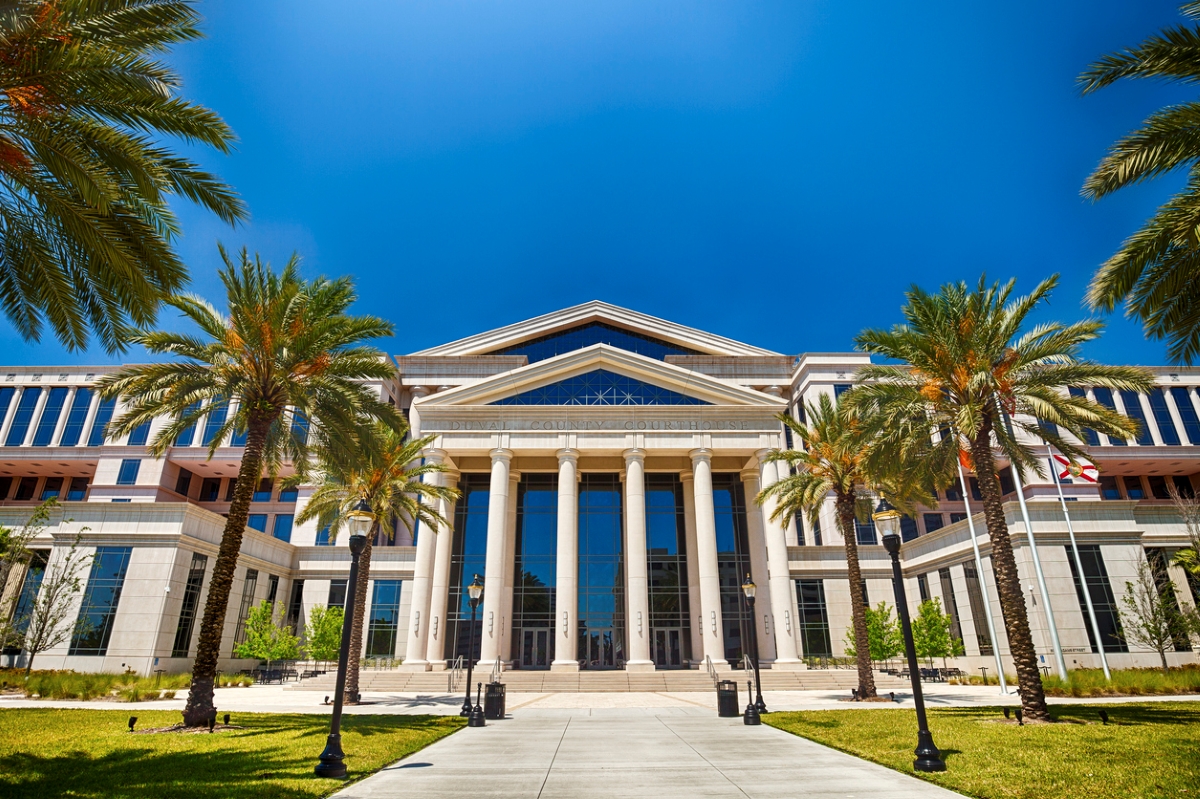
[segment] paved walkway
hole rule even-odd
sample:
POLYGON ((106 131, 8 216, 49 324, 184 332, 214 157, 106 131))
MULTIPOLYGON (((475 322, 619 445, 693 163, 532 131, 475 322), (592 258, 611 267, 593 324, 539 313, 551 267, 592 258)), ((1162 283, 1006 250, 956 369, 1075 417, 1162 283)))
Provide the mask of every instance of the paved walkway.
POLYGON ((508 799, 559 799, 605 796, 619 799, 688 797, 827 798, 950 799, 958 794, 766 726, 745 727, 740 719, 720 719, 705 708, 662 708, 658 709, 525 709, 507 720, 490 722, 486 728, 467 728, 333 795, 338 799, 504 797, 508 799))

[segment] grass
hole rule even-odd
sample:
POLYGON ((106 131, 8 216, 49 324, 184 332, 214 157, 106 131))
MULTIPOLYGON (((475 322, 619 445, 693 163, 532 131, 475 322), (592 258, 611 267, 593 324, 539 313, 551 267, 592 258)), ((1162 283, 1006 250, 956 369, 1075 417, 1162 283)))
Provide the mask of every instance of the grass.
POLYGON ((1086 697, 1091 696, 1127 696, 1183 694, 1200 692, 1200 666, 1190 664, 1182 667, 1173 668, 1165 673, 1160 669, 1154 668, 1112 670, 1112 682, 1106 682, 1101 669, 1079 669, 1069 672, 1069 678, 1066 682, 1055 676, 1043 678, 1043 686, 1046 693, 1052 696, 1086 697))
MULTIPOLYGON (((232 714, 231 724, 245 729, 193 734, 131 734, 126 730, 130 713, 122 711, 39 709, 0 709, 0 796, 24 799, 47 799, 66 796, 84 799, 158 799, 165 797, 240 799, 287 799, 326 796, 345 785, 340 781, 315 778, 313 771, 330 727, 328 715, 232 714)), ((361 778, 459 729, 465 721, 456 716, 354 716, 343 718, 342 742, 351 779, 361 778)), ((137 729, 171 726, 179 721, 179 711, 148 711, 137 714, 137 729)))
MULTIPOLYGON (((1200 702, 1157 702, 1150 704, 1115 704, 1103 706, 1111 718, 1108 727, 1099 723, 1097 706, 1051 706, 1051 713, 1057 720, 1076 723, 1019 726, 1004 722, 1000 708, 956 708, 930 711, 930 728, 949 768, 945 773, 919 776, 952 790, 983 799, 1113 799, 1194 796, 1200 776, 1200 702)), ((916 736, 915 715, 910 709, 855 710, 773 713, 763 718, 765 723, 911 775, 916 736)))
MULTIPOLYGON (((190 682, 190 674, 163 675, 150 677, 127 674, 99 673, 80 673, 69 671, 35 671, 27 675, 20 669, 0 669, 0 689, 20 691, 31 696, 35 694, 44 699, 67 700, 82 700, 118 698, 134 702, 174 697, 175 691, 188 689, 190 682)), ((253 684, 253 677, 219 675, 219 687, 253 684)))

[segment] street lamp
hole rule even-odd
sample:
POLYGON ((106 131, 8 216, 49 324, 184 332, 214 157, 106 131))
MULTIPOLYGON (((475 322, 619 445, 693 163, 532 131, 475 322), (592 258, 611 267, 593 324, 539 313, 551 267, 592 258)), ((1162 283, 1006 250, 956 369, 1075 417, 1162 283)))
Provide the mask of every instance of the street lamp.
POLYGON ((340 739, 340 730, 347 666, 348 661, 360 557, 366 546, 367 536, 375 522, 375 516, 365 499, 361 499, 348 514, 349 544, 352 560, 348 580, 341 637, 331 729, 325 748, 314 771, 318 777, 341 778, 347 776, 340 739))
POLYGON ((460 716, 469 718, 472 711, 472 704, 470 698, 470 688, 474 659, 473 655, 474 635, 477 611, 484 587, 479 575, 475 574, 472 582, 467 589, 471 611, 471 625, 469 631, 467 658, 467 673, 465 697, 460 712, 460 716))
POLYGON ((759 653, 755 609, 755 602, 756 586, 747 572, 745 580, 741 587, 748 604, 751 624, 750 644, 754 670, 756 694, 755 707, 760 714, 769 712, 762 697, 759 658, 759 653))
POLYGON ((901 514, 885 499, 881 499, 873 515, 877 530, 881 532, 883 544, 892 561, 894 594, 903 633, 918 722, 918 742, 915 752, 914 770, 924 772, 938 772, 946 770, 946 766, 928 728, 920 679, 920 675, 899 558, 901 544, 900 527, 901 514))

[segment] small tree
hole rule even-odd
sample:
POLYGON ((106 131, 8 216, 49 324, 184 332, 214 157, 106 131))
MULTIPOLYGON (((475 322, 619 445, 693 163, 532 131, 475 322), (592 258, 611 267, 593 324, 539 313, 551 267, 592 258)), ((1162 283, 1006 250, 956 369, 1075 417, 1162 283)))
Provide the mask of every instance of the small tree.
POLYGON ((93 556, 79 551, 81 534, 77 534, 68 551, 60 558, 49 563, 36 598, 30 604, 28 610, 17 615, 9 621, 13 643, 27 652, 26 674, 30 673, 36 656, 65 642, 74 635, 87 633, 90 628, 87 618, 79 617, 74 624, 67 624, 68 616, 79 611, 74 600, 81 590, 80 572, 91 563, 93 556))
POLYGON ((305 650, 307 657, 315 661, 330 661, 338 659, 344 618, 343 608, 318 605, 311 609, 306 630, 305 650))
POLYGON ((1172 504, 1179 513, 1190 541, 1190 545, 1177 551, 1173 557, 1173 562, 1185 570, 1194 579, 1200 582, 1200 499, 1192 495, 1181 494, 1174 484, 1168 484, 1168 491, 1172 504))
MULTIPOLYGON (((898 620, 892 617, 892 607, 885 602, 880 602, 875 608, 867 607, 865 609, 870 659, 876 663, 888 660, 900 654, 903 650, 903 640, 902 633, 898 620)), ((847 630, 845 650, 848 657, 856 658, 855 639, 855 631, 852 624, 847 630)))
POLYGON ((945 667, 945 659, 952 656, 962 656, 965 651, 962 640, 952 635, 952 618, 942 611, 940 599, 934 598, 921 602, 917 615, 912 621, 912 629, 917 656, 926 660, 932 668, 932 658, 941 657, 945 667))
POLYGON ((1141 562, 1136 580, 1126 582, 1126 589, 1121 601, 1122 630, 1118 635, 1128 644, 1148 648, 1159 654, 1164 674, 1170 669, 1165 653, 1174 650, 1177 640, 1188 636, 1187 621, 1180 611, 1173 595, 1174 586, 1167 573, 1157 574, 1149 562, 1141 562))
POLYGON ((299 657, 299 639, 293 634, 291 626, 283 626, 275 623, 276 612, 282 617, 284 610, 282 603, 274 607, 268 600, 263 600, 259 605, 251 609, 245 624, 246 639, 235 647, 235 656, 245 658, 254 658, 267 661, 268 671, 273 661, 295 659, 299 657))

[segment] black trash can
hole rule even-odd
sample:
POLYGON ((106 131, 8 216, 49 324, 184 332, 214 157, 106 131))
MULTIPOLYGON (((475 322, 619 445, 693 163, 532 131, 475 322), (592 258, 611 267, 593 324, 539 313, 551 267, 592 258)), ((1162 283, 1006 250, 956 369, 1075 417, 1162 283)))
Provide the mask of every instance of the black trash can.
POLYGON ((738 687, 736 681, 724 680, 718 683, 717 692, 719 717, 738 717, 742 715, 738 700, 738 687))
POLYGON ((501 720, 505 718, 506 712, 506 686, 499 682, 492 682, 485 685, 484 710, 485 718, 491 720, 501 720))

